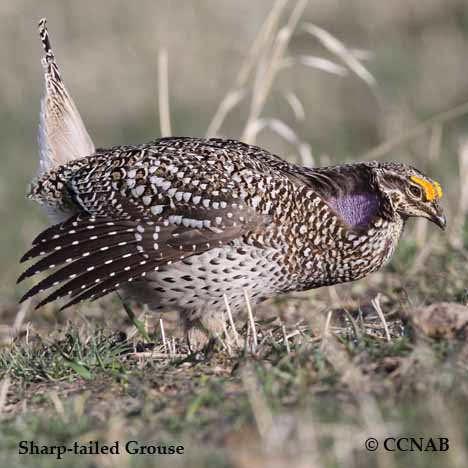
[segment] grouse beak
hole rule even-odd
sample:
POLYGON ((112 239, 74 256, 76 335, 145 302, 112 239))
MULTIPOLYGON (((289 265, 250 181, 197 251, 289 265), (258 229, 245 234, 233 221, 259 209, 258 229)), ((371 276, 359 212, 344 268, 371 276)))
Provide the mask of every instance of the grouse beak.
POLYGON ((439 226, 442 230, 445 230, 446 226, 446 219, 444 215, 440 215, 433 218, 432 217, 433 222, 439 226))
POLYGON ((438 204, 434 204, 434 210, 431 214, 430 212, 430 218, 428 218, 443 230, 445 230, 446 226, 446 219, 443 213, 442 209, 438 204))

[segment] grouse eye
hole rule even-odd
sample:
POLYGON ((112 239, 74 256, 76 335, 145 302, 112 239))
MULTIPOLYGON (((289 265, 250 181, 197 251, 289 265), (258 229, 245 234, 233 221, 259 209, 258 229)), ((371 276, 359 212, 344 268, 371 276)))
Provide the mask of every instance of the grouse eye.
POLYGON ((411 195, 412 195, 416 198, 421 198, 422 193, 420 188, 416 186, 412 185, 411 184, 409 188, 411 195))

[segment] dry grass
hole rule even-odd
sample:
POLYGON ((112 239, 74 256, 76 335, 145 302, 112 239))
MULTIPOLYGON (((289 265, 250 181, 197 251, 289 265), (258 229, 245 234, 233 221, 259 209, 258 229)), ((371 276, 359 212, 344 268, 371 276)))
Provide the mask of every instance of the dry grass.
POLYGON ((159 51, 158 58, 158 92, 159 114, 161 136, 164 137, 171 136, 172 134, 170 114, 169 95, 169 87, 168 56, 166 50, 163 49, 159 51))

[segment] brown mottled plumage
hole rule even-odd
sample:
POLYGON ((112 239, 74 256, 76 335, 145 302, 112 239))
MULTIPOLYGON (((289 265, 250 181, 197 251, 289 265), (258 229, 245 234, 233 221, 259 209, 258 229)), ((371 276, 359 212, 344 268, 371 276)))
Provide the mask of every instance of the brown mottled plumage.
POLYGON ((95 150, 93 154, 50 167, 32 186, 29 196, 63 220, 40 234, 22 260, 43 257, 21 275, 18 281, 60 266, 26 293, 23 300, 52 287, 57 289, 38 306, 69 295, 69 305, 88 299, 93 300, 121 288, 127 295, 147 304, 154 310, 178 310, 188 329, 207 334, 221 330, 225 294, 234 313, 243 308, 243 288, 249 288, 253 303, 290 291, 298 291, 355 280, 375 271, 387 262, 393 253, 408 217, 422 215, 444 228, 445 220, 438 202, 442 194, 439 184, 407 164, 369 162, 314 169, 309 169, 291 164, 263 149, 233 140, 173 137, 161 139, 146 144, 95 150))

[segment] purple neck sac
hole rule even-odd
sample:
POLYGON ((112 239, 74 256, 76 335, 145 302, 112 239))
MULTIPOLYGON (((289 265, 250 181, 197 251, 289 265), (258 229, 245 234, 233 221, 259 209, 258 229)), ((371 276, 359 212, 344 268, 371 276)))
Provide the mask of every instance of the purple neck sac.
POLYGON ((379 205, 376 195, 368 192, 364 192, 362 193, 357 193, 344 195, 341 197, 333 197, 327 200, 330 206, 334 208, 349 225, 353 227, 364 227, 368 226, 370 222, 375 215, 379 205))

